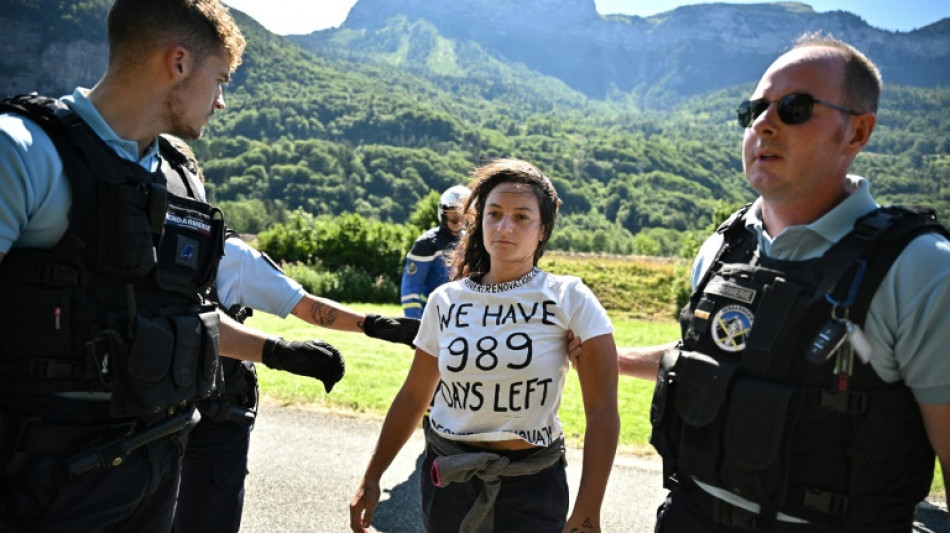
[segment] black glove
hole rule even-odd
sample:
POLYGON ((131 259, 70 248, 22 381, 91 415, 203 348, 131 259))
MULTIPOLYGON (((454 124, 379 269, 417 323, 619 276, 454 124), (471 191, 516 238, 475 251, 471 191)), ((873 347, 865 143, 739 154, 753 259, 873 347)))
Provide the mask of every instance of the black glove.
POLYGON ((344 376, 345 366, 343 356, 332 345, 320 340, 294 341, 292 342, 279 338, 266 340, 262 353, 262 361, 267 367, 277 370, 283 370, 294 374, 316 378, 323 382, 326 392, 330 393, 334 385, 344 376))
POLYGON ((367 336, 395 343, 402 343, 412 347, 414 346, 412 342, 418 331, 420 322, 419 319, 403 317, 383 317, 379 315, 367 315, 364 324, 364 331, 367 336))

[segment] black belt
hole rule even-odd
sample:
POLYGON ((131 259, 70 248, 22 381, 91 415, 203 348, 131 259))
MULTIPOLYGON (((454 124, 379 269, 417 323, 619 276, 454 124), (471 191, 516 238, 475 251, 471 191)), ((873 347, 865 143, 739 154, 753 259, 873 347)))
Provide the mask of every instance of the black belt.
POLYGON ((97 426, 85 426, 79 427, 50 424, 35 418, 22 417, 16 414, 2 413, 0 417, 0 435, 3 435, 2 446, 3 450, 42 454, 59 453, 94 444, 109 438, 125 437, 131 434, 135 427, 135 422, 97 426))
POLYGON ((14 452, 49 454, 61 453, 93 445, 110 440, 128 437, 137 431, 148 428, 183 410, 176 406, 144 419, 139 419, 94 426, 70 426, 48 423, 38 418, 24 416, 11 412, 0 413, 0 450, 7 452, 14 452))

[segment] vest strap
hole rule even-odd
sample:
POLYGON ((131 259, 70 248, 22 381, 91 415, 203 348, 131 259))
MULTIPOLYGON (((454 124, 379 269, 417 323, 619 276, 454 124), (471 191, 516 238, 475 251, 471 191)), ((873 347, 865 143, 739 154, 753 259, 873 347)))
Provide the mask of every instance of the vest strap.
POLYGON ((845 495, 822 490, 804 487, 795 487, 793 486, 789 488, 789 501, 793 502, 797 501, 800 507, 814 511, 822 514, 833 515, 843 515, 847 513, 849 498, 845 495))
POLYGON ((813 389, 809 395, 812 404, 816 405, 820 408, 830 410, 844 414, 857 415, 862 414, 866 411, 868 403, 867 395, 865 393, 856 391, 842 391, 826 389, 813 389))

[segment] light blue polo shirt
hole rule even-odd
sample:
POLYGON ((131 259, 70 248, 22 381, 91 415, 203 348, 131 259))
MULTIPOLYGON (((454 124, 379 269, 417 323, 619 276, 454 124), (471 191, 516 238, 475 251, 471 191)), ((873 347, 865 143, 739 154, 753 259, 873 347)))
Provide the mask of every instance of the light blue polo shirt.
MULTIPOLYGON (((40 126, 18 114, 0 114, 0 252, 6 254, 12 248, 48 248, 54 246, 66 231, 71 200, 70 188, 62 167, 62 162, 53 143, 40 126)), ((72 95, 63 97, 63 101, 85 121, 120 157, 137 163, 149 171, 158 170, 160 163, 157 138, 140 159, 138 145, 135 141, 120 138, 107 123, 89 99, 87 89, 77 88, 72 95)))
MULTIPOLYGON (((893 264, 873 297, 863 329, 873 349, 870 363, 878 375, 887 383, 902 381, 912 390, 916 400, 922 404, 950 404, 950 356, 946 355, 950 342, 950 329, 946 325, 950 312, 950 244, 943 236, 927 234, 918 237, 909 244, 893 264)), ((849 196, 823 217, 810 224, 786 227, 777 237, 771 237, 764 229, 761 217, 761 198, 756 201, 745 215, 745 223, 758 237, 760 253, 781 260, 806 260, 820 256, 852 229, 856 220, 879 206, 870 193, 870 184, 866 179, 856 176, 848 176, 849 196)), ((704 243, 694 264, 691 280, 694 288, 707 269, 722 241, 722 236, 716 233, 704 243)))
POLYGON ((216 288, 220 302, 226 307, 238 304, 285 318, 306 294, 306 290, 296 281, 286 276, 273 265, 258 251, 240 239, 232 237, 225 240, 225 253, 220 262, 216 279, 216 288))

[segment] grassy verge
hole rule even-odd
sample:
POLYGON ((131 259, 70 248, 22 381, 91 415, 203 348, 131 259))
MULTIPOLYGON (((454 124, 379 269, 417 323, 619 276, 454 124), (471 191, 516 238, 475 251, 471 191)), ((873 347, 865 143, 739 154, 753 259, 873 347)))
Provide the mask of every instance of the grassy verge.
MULTIPOLYGON (((346 360, 346 376, 328 396, 316 380, 270 370, 258 364, 261 392, 270 399, 285 404, 313 406, 356 415, 382 418, 403 381, 412 359, 412 352, 410 348, 373 339, 355 333, 345 333, 314 327, 294 318, 284 320, 259 312, 248 320, 248 325, 290 339, 321 338, 339 348, 346 360)), ((655 454, 648 442, 650 427, 648 415, 653 389, 653 382, 621 376, 617 399, 621 416, 620 449, 625 453, 648 455, 655 454)), ((661 344, 677 338, 680 328, 672 321, 652 321, 624 318, 612 313, 617 346, 641 346, 661 344)), ((572 370, 567 379, 563 400, 559 413, 569 445, 579 446, 585 430, 585 419, 578 381, 572 370)), ((352 308, 363 312, 387 315, 401 315, 401 308, 396 305, 364 304, 346 304, 352 308)), ((935 496, 944 497, 944 476, 938 466, 931 492, 935 496)))
MULTIPOLYGON (((328 396, 319 382, 258 366, 262 393, 279 402, 290 404, 307 404, 340 411, 379 417, 383 416, 403 381, 412 359, 412 351, 408 347, 376 340, 360 335, 316 328, 294 318, 283 320, 260 312, 249 319, 248 325, 289 339, 322 338, 339 349, 346 359, 346 376, 328 396)), ((618 399, 622 420, 621 444, 625 451, 635 453, 653 453, 647 441, 650 429, 648 414, 654 383, 627 377, 621 377, 618 399)), ((678 328, 672 321, 664 322, 615 319, 615 338, 618 345, 635 346, 665 343, 677 337, 678 328)), ((579 385, 573 370, 567 380, 560 413, 567 440, 573 445, 579 445, 585 429, 585 420, 579 385)), ((395 305, 346 304, 353 309, 387 315, 401 314, 401 308, 395 305)))

